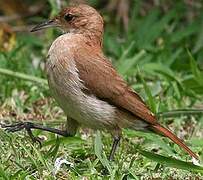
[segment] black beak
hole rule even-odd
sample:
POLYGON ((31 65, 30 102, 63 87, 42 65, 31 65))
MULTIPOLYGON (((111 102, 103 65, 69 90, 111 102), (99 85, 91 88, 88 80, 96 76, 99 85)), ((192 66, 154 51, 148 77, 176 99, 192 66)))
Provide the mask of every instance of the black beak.
POLYGON ((37 25, 32 29, 31 28, 31 32, 33 32, 44 29, 51 27, 56 27, 57 25, 55 21, 54 20, 50 20, 45 22, 44 22, 37 25))

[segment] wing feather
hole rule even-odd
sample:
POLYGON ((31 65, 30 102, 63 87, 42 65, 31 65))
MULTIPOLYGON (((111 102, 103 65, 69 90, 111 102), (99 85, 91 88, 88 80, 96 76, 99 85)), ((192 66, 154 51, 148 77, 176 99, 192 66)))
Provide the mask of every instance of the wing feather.
POLYGON ((152 124, 156 123, 156 118, 151 112, 147 106, 137 93, 132 90, 123 79, 116 71, 108 59, 105 58, 100 52, 96 53, 89 52, 88 55, 88 49, 81 50, 80 53, 76 53, 75 58, 76 66, 78 70, 80 75, 80 79, 84 82, 85 87, 87 87, 89 91, 97 96, 98 98, 103 99, 116 106, 128 111, 137 117, 141 118, 147 122, 152 124))

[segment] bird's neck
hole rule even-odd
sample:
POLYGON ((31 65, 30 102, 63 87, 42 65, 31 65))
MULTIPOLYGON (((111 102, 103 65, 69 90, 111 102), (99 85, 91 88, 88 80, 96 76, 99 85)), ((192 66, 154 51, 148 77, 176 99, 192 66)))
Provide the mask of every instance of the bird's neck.
POLYGON ((95 28, 89 27, 91 28, 80 29, 76 29, 78 30, 74 29, 70 30, 71 33, 78 34, 82 34, 87 40, 88 44, 93 45, 91 46, 96 46, 102 48, 103 44, 103 28, 95 28), (99 29, 101 30, 98 30, 99 29))
POLYGON ((95 46, 98 46, 102 48, 103 44, 103 32, 102 30, 100 31, 92 29, 91 30, 87 30, 83 32, 83 35, 90 41, 88 42, 95 46))

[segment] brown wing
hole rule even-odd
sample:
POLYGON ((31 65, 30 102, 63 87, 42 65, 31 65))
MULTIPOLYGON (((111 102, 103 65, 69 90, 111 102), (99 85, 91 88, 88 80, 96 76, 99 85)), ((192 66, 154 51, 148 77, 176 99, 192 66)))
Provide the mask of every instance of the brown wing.
POLYGON ((84 82, 86 87, 94 94, 100 99, 104 99, 110 103, 116 106, 126 110, 149 123, 153 124, 156 123, 156 117, 152 113, 137 93, 133 91, 130 87, 128 87, 125 81, 121 78, 113 67, 111 63, 99 52, 97 53, 86 50, 81 49, 75 56, 76 65, 80 75, 80 79, 84 82))

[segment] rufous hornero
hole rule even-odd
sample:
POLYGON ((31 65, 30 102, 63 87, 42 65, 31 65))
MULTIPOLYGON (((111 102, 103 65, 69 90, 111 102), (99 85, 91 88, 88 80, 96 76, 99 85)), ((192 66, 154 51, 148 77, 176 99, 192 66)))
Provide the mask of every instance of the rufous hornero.
POLYGON ((58 27, 63 31, 63 35, 59 36, 52 44, 47 55, 46 70, 49 86, 54 98, 65 113, 67 117, 66 126, 66 130, 60 130, 53 128, 43 126, 29 122, 22 122, 17 124, 4 126, 8 131, 13 132, 18 131, 22 129, 26 129, 31 137, 34 141, 38 140, 32 133, 31 129, 39 129, 65 136, 74 136, 79 126, 100 130, 105 130, 112 134, 113 138, 113 143, 109 158, 112 160, 121 137, 122 128, 145 131, 150 131, 167 137, 182 148, 191 156, 198 160, 198 156, 184 144, 182 140, 180 139, 169 130, 158 123, 157 118, 150 110, 145 103, 135 91, 130 87, 127 84, 114 68, 109 60, 105 56, 102 51, 103 31, 103 19, 99 13, 93 8, 87 5, 81 4, 79 5, 71 6, 64 9, 54 18, 38 25, 31 30, 33 32, 52 27, 58 27))

